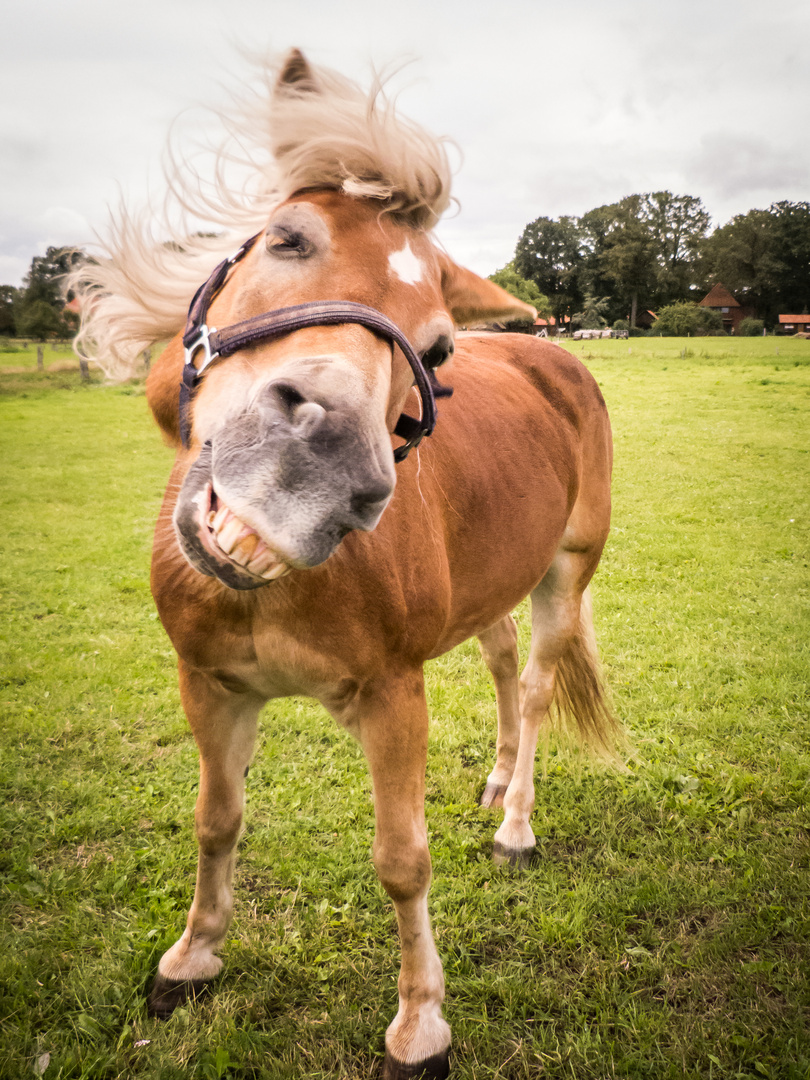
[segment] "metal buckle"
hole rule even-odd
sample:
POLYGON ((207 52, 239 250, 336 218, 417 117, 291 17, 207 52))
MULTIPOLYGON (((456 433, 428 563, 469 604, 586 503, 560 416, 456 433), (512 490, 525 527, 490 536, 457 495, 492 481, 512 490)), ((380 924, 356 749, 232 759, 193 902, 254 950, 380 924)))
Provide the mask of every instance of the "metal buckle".
POLYGON ((220 355, 216 352, 212 353, 209 339, 211 333, 215 332, 216 328, 209 328, 206 324, 202 324, 198 330, 197 335, 185 350, 185 365, 194 367, 193 361, 197 352, 202 349, 204 353, 202 363, 196 369, 198 376, 202 374, 209 365, 220 355))

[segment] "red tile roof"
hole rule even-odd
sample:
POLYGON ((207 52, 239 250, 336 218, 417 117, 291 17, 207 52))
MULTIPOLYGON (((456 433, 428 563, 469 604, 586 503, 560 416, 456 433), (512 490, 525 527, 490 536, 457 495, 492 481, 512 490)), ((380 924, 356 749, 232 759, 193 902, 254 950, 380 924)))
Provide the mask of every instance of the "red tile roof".
POLYGON ((733 307, 740 307, 740 305, 733 296, 721 283, 717 283, 698 305, 712 308, 733 307))
POLYGON ((799 315, 779 314, 779 320, 780 324, 785 324, 792 325, 801 324, 805 325, 810 324, 810 314, 799 315))

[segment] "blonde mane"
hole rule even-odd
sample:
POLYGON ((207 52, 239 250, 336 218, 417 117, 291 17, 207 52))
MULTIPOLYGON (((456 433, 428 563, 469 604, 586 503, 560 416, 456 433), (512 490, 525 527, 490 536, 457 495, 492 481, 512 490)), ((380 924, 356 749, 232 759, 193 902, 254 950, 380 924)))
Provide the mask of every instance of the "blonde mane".
POLYGON ((230 111, 217 114, 227 133, 214 151, 210 174, 204 178, 191 161, 169 153, 166 171, 168 194, 161 209, 133 213, 123 206, 112 222, 100 256, 74 271, 67 284, 79 297, 83 322, 73 345, 80 356, 96 360, 111 379, 132 377, 142 351, 182 330, 190 299, 218 262, 232 254, 246 238, 262 229, 274 207, 304 187, 336 187, 351 195, 380 200, 381 208, 424 230, 432 228, 449 205, 451 175, 444 141, 400 116, 377 78, 368 92, 332 70, 310 67, 295 50, 281 64, 262 67, 260 90, 235 101, 230 111))

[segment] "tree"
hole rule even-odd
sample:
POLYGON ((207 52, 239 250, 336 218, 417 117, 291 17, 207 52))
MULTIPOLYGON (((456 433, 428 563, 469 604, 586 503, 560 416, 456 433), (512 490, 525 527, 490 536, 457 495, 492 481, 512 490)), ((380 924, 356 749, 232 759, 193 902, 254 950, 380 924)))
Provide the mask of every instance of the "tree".
POLYGON ((63 302, 63 280, 74 267, 85 258, 84 254, 74 247, 47 247, 46 256, 35 256, 32 260, 31 266, 23 282, 23 287, 28 299, 32 301, 38 299, 44 300, 54 308, 61 309, 63 302))
POLYGON ((535 283, 541 292, 548 297, 553 314, 558 320, 582 300, 582 293, 579 286, 578 273, 582 261, 580 247, 579 225, 575 217, 562 217, 556 220, 541 216, 526 226, 517 243, 513 264, 518 275, 535 283))
POLYGON ((646 212, 657 250, 658 276, 653 302, 659 305, 688 297, 695 275, 700 246, 707 233, 711 219, 698 197, 687 195, 674 195, 667 190, 643 196, 647 203, 646 212))
POLYGON ((709 286, 721 280, 744 305, 753 307, 768 323, 775 323, 779 313, 803 313, 810 305, 810 203, 782 201, 771 204, 767 210, 755 209, 737 216, 716 230, 703 244, 701 259, 704 285, 709 286))
POLYGON ((786 312, 796 313, 807 312, 810 301, 810 203, 783 201, 772 204, 769 210, 773 224, 773 253, 777 265, 776 283, 780 307, 786 312))
POLYGON ((580 217, 538 218, 525 228, 517 244, 514 265, 519 275, 535 282, 550 299, 555 314, 571 313, 575 305, 581 305, 586 295, 611 297, 602 314, 609 320, 628 314, 634 327, 639 304, 658 305, 688 297, 695 278, 697 254, 709 224, 709 216, 698 197, 663 191, 630 195, 615 203, 596 207, 580 217))
POLYGON ((611 273, 606 257, 610 243, 609 238, 617 226, 618 204, 609 204, 589 210, 579 221, 580 231, 580 242, 583 260, 580 276, 584 295, 601 296, 611 295, 612 299, 610 315, 614 318, 625 313, 626 309, 625 301, 621 294, 622 290, 611 273))
POLYGON ((654 289, 658 265, 655 238, 648 221, 646 195, 630 195, 615 205, 615 223, 605 237, 604 268, 618 291, 624 294, 629 302, 631 328, 636 326, 639 297, 646 298, 654 289))
POLYGON ((747 214, 737 215, 728 223, 716 229, 701 246, 701 263, 703 284, 706 289, 721 281, 744 306, 751 306, 770 323, 776 321, 779 307, 779 283, 780 269, 772 214, 764 210, 751 210, 747 214))
POLYGON ((43 299, 36 299, 22 305, 16 317, 16 333, 22 337, 30 337, 41 341, 51 336, 59 335, 62 325, 59 312, 43 299))
POLYGON ((659 191, 628 196, 616 203, 596 208, 583 215, 581 222, 586 268, 583 275, 591 285, 591 291, 613 294, 612 315, 630 313, 630 326, 635 326, 639 304, 658 306, 688 297, 696 274, 698 250, 709 226, 709 216, 698 197, 659 191))
POLYGON ((15 299, 15 315, 16 331, 19 335, 43 338, 52 335, 66 337, 75 331, 75 319, 70 312, 65 312, 63 290, 65 277, 75 265, 85 258, 82 252, 73 248, 48 247, 45 256, 34 256, 31 266, 15 299))
POLYGON ((611 298, 606 296, 601 299, 587 293, 582 311, 572 316, 573 321, 578 322, 582 329, 599 329, 607 324, 606 314, 611 298))
POLYGON ((4 335, 13 336, 16 332, 15 309, 15 304, 17 300, 18 289, 12 286, 6 285, 0 285, 0 335, 4 335))
POLYGON ((548 318, 551 313, 551 307, 548 297, 541 293, 535 282, 521 277, 515 269, 514 262, 510 262, 504 267, 491 275, 489 279, 503 288, 518 299, 535 307, 540 317, 548 318))

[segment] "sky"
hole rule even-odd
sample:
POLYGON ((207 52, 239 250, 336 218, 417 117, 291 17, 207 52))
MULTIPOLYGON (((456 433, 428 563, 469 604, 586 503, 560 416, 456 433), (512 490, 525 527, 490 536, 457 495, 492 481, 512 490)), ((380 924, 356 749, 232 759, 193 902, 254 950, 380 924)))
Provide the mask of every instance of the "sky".
POLYGON ((632 193, 665 189, 701 197, 716 226, 736 215, 781 199, 810 200, 810 53, 810 4, 805 0, 713 0, 565 0, 215 0, 138 0, 137 5, 95 0, 4 0, 4 54, 0 72, 0 284, 19 285, 34 256, 53 244, 90 247, 123 197, 134 208, 161 192, 161 161, 169 128, 182 113, 181 132, 191 140, 211 126, 198 106, 222 104, 245 75, 244 49, 277 55, 297 45, 313 60, 367 84, 375 69, 400 68, 392 83, 402 113, 455 142, 457 211, 438 227, 441 240, 455 260, 486 276, 510 261, 523 227, 539 216, 577 215, 632 193))

